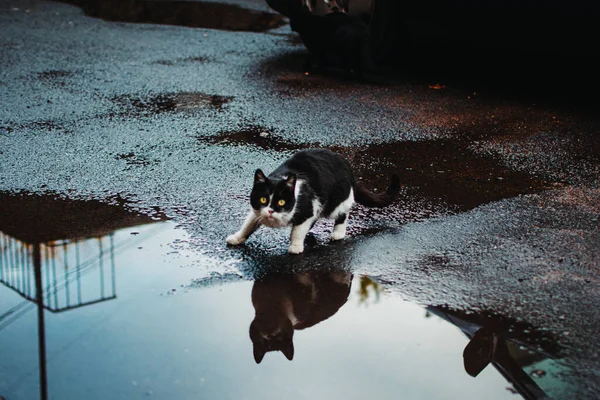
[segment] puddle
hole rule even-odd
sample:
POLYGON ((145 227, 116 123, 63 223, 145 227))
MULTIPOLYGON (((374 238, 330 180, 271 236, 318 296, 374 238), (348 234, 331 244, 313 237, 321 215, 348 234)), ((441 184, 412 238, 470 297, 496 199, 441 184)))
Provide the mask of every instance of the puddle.
POLYGON ((62 2, 80 6, 87 15, 110 21, 172 25, 234 31, 263 32, 277 28, 286 24, 285 19, 278 14, 252 10, 229 4, 194 1, 108 0, 63 0, 62 2))
MULTIPOLYGON (((390 175, 395 173, 400 175, 401 183, 408 192, 434 199, 441 199, 444 203, 462 210, 468 210, 483 204, 523 194, 535 193, 553 187, 553 184, 530 176, 524 172, 511 170, 496 160, 476 153, 468 148, 468 142, 460 139, 448 140, 405 142, 366 145, 360 148, 336 146, 325 146, 326 148, 344 155, 351 163, 358 179, 365 181, 367 187, 383 190, 388 184, 390 175)), ((291 152, 307 148, 325 147, 319 143, 312 143, 301 145, 289 142, 276 135, 272 130, 258 126, 249 126, 241 130, 230 132, 223 132, 215 136, 198 138, 199 142, 223 146, 244 146, 279 152, 291 152)))
MULTIPOLYGON (((573 389, 560 373, 569 372, 560 361, 560 349, 550 334, 496 315, 418 306, 404 301, 367 276, 359 276, 335 264, 326 269, 316 266, 298 273, 268 271, 253 281, 221 264, 211 265, 212 274, 199 267, 212 261, 189 247, 190 239, 170 222, 154 221, 151 217, 109 211, 119 205, 77 204, 37 197, 43 211, 61 214, 39 220, 17 214, 3 210, 0 225, 0 361, 0 395, 12 400, 44 398, 155 398, 276 399, 282 396, 292 399, 376 397, 380 399, 396 399, 399 392, 412 399, 457 398, 515 399, 514 392, 526 398, 563 397, 573 389), (16 222, 31 229, 28 234, 15 229, 16 222), (58 220, 57 228, 36 229, 58 220), (88 222, 73 225, 75 216, 88 222), (94 216, 106 215, 101 224, 94 216)), ((22 208, 35 213, 34 208, 24 204, 22 208)))
POLYGON ((199 109, 212 109, 221 111, 225 105, 233 99, 232 97, 191 92, 187 93, 180 93, 162 94, 145 97, 140 97, 133 95, 123 95, 112 98, 112 101, 119 106, 121 114, 148 117, 161 113, 178 112, 192 112, 199 109))
POLYGON ((248 125, 239 130, 222 132, 214 136, 200 136, 196 139, 201 143, 223 146, 244 146, 255 147, 264 150, 271 150, 281 152, 286 152, 299 150, 303 148, 312 147, 305 145, 300 145, 287 142, 280 137, 276 135, 273 129, 255 125, 248 125))
POLYGON ((125 211, 122 202, 76 201, 47 196, 3 193, 0 214, 0 371, 0 395, 12 400, 41 398, 105 398, 175 397, 274 399, 284 395, 292 399, 375 397, 394 400, 400 392, 412 399, 459 398, 513 399, 516 392, 525 398, 564 397, 576 390, 567 378, 571 372, 561 361, 561 348, 551 333, 491 313, 453 310, 442 307, 425 307, 406 302, 369 277, 356 275, 345 267, 350 256, 348 247, 318 258, 304 257, 305 268, 296 269, 296 262, 285 256, 272 256, 270 265, 252 267, 254 271, 239 271, 234 264, 205 257, 198 245, 158 211, 151 216, 125 211))

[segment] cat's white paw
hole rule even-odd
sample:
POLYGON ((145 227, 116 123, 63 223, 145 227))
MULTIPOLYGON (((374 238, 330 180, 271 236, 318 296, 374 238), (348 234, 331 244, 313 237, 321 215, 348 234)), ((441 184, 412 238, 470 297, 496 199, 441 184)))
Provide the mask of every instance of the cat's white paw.
POLYGON ((226 239, 227 243, 234 246, 239 245, 245 242, 246 238, 236 233, 236 234, 229 235, 226 239))
POLYGON ((330 239, 333 241, 341 240, 342 239, 346 236, 346 232, 344 231, 336 231, 335 228, 330 237, 330 239))
POLYGON ((304 250, 304 246, 303 244, 299 244, 295 243, 297 244, 291 244, 288 250, 289 253, 292 254, 299 254, 303 252, 304 250))

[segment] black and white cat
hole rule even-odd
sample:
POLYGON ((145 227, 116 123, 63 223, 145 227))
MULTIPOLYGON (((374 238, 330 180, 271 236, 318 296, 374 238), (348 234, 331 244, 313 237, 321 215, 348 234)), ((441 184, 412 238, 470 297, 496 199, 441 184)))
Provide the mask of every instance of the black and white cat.
POLYGON ((367 207, 383 207, 392 203, 399 193, 399 177, 393 174, 391 183, 385 193, 376 194, 369 191, 356 181, 349 163, 338 154, 324 149, 310 149, 297 152, 288 159, 267 177, 260 169, 256 170, 250 198, 251 210, 239 231, 227 237, 227 243, 231 245, 240 245, 261 225, 274 228, 292 226, 289 253, 298 254, 304 252, 304 238, 319 218, 335 219, 335 224, 330 240, 339 240, 345 237, 349 213, 355 201, 367 207))

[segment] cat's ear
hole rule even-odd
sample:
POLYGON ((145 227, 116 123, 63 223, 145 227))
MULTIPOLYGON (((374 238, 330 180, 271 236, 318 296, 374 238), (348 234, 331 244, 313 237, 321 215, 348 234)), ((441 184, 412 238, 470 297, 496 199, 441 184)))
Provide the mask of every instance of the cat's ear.
POLYGON ((294 348, 293 341, 290 339, 288 343, 285 344, 283 348, 281 348, 281 352, 284 354, 287 359, 291 361, 293 359, 294 353, 294 348))
POLYGON ((295 174, 291 174, 287 177, 286 181, 286 185, 291 189, 294 189, 296 184, 296 181, 297 179, 295 174))
POLYGON ((473 377, 476 377, 493 359, 495 348, 494 334, 485 328, 482 328, 478 331, 477 331, 471 340, 464 349, 463 354, 464 367, 466 372, 473 377))
POLYGON ((266 352, 265 350, 256 344, 254 344, 253 347, 253 353, 255 362, 258 364, 262 361, 266 352))
POLYGON ((266 178, 264 174, 261 169, 257 169, 255 172, 254 179, 254 183, 262 183, 266 182, 266 178))

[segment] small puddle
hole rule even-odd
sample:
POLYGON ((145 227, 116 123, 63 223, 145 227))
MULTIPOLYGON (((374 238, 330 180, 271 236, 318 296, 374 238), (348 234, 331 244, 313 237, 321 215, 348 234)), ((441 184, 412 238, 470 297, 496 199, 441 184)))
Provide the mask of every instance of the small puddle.
POLYGON ((395 172, 400 175, 402 184, 414 187, 425 196, 442 199, 446 202, 463 210, 471 209, 483 204, 523 194, 535 193, 551 187, 550 183, 534 178, 523 172, 513 171, 494 159, 477 155, 467 148, 465 143, 459 140, 439 140, 435 141, 401 142, 392 144, 372 145, 360 150, 351 150, 354 154, 349 157, 353 160, 353 165, 357 165, 356 175, 379 186, 382 177, 395 172), (378 176, 374 176, 372 171, 377 171, 378 176))
POLYGON ((405 301, 368 276, 357 275, 345 268, 348 248, 322 257, 305 258, 309 265, 297 269, 290 257, 271 257, 271 264, 241 272, 233 264, 203 256, 201 247, 155 209, 153 216, 126 210, 125 202, 116 198, 110 202, 70 200, 54 196, 0 193, 0 347, 0 394, 9 399, 79 398, 83 392, 91 399, 135 398, 139 396, 264 399, 275 385, 288 388, 287 399, 374 397, 393 400, 400 392, 412 399, 439 398, 440 387, 448 398, 512 399, 517 392, 525 398, 564 397, 576 389, 567 377, 571 372, 561 361, 561 349, 552 333, 492 313, 454 310, 443 307, 424 307, 405 301), (231 376, 236 376, 236 385, 230 385, 231 376))
POLYGON ((167 93, 144 97, 132 95, 123 95, 117 96, 111 99, 119 108, 120 115, 149 117, 160 113, 179 112, 191 112, 201 109, 211 109, 221 111, 227 103, 231 101, 233 97, 214 95, 192 92, 184 92, 180 93, 167 93))
POLYGON ((172 25, 234 31, 263 32, 280 27, 286 24, 285 19, 278 14, 247 9, 236 5, 219 3, 195 1, 110 0, 62 0, 62 2, 80 6, 87 15, 110 21, 172 25))
POLYGON ((269 268, 259 274, 243 273, 202 255, 183 231, 157 213, 153 217, 124 211, 121 204, 65 200, 50 196, 1 195, 8 207, 0 211, 0 393, 8 399, 80 398, 83 392, 91 399, 155 397, 228 399, 233 398, 263 399, 277 387, 287 388, 286 399, 375 397, 394 400, 400 392, 412 399, 440 398, 440 387, 447 398, 513 399, 516 392, 525 398, 564 397, 574 390, 563 374, 571 371, 560 362, 561 350, 552 334, 490 313, 452 310, 442 307, 422 307, 403 300, 369 277, 356 275, 335 263, 326 268, 317 264, 300 272, 276 272, 269 268), (237 385, 230 385, 233 375, 237 385))
POLYGON ((308 146, 299 145, 287 142, 275 134, 274 130, 272 129, 256 125, 249 125, 239 130, 231 131, 225 131, 213 136, 198 136, 197 140, 201 143, 223 146, 242 146, 255 147, 264 150, 269 150, 281 152, 289 152, 299 150, 308 146))

